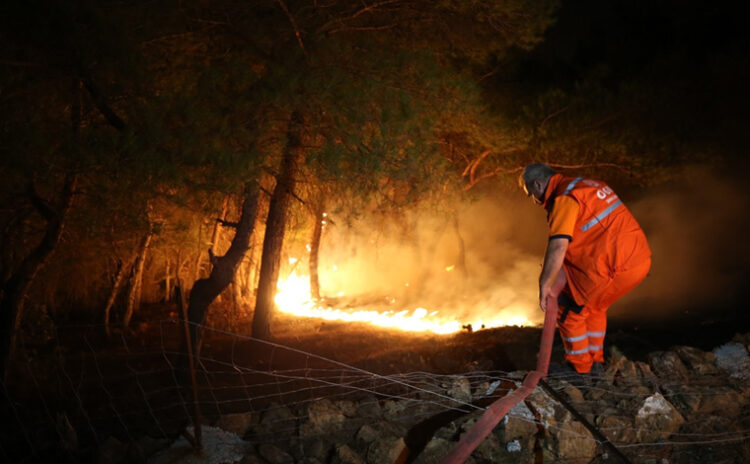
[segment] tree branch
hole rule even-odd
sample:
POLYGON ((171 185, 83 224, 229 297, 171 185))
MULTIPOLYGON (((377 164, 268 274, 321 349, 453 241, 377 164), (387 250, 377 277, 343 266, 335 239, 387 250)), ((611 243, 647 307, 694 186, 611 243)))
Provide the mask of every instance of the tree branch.
MULTIPOLYGON (((343 25, 346 21, 352 20, 363 14, 374 10, 387 5, 401 2, 401 0, 383 0, 385 1, 375 2, 360 9, 349 16, 344 18, 337 18, 325 24, 319 28, 319 32, 324 32, 331 27, 336 23, 343 25)), ((343 30, 340 27, 337 31, 343 30)))
POLYGON ((228 227, 235 228, 239 227, 239 223, 237 222, 232 222, 224 220, 220 218, 216 218, 216 222, 217 222, 223 226, 228 227))
POLYGON ((13 60, 4 59, 0 59, 0 64, 9 66, 18 67, 38 67, 42 66, 41 64, 30 62, 25 62, 13 60))
POLYGON ((398 24, 391 24, 389 25, 378 26, 362 27, 352 27, 354 26, 347 27, 343 27, 332 29, 327 33, 330 35, 341 32, 364 31, 379 31, 391 29, 395 28, 398 24))
POLYGON ((551 167, 555 168, 566 169, 578 169, 594 167, 608 167, 618 169, 628 174, 631 174, 631 171, 624 166, 613 163, 592 163, 586 164, 570 165, 556 164, 548 163, 551 167))
POLYGON ((78 69, 81 81, 86 89, 89 93, 96 107, 112 126, 121 132, 125 130, 126 126, 125 122, 121 119, 109 105, 103 95, 99 91, 88 71, 83 68, 83 66, 79 65, 78 69))
POLYGON ((560 109, 556 111, 555 111, 548 115, 540 122, 539 126, 540 130, 546 122, 564 112, 568 110, 569 107, 566 105, 560 109))
POLYGON ((294 18, 283 1, 284 0, 275 0, 279 4, 286 14, 291 24, 294 29, 296 38, 308 64, 310 63, 310 59, 305 48, 302 40, 300 31, 294 18))

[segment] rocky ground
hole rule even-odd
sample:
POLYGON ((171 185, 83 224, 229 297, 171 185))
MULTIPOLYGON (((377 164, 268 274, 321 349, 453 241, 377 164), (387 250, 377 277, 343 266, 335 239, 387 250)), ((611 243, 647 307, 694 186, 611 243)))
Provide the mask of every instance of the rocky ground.
MULTIPOLYGON (((510 328, 461 334, 451 337, 420 337, 361 329, 317 322, 312 325, 277 334, 281 343, 344 362, 353 367, 335 381, 348 392, 308 395, 304 401, 276 402, 252 411, 240 411, 209 418, 202 428, 204 453, 197 457, 185 437, 174 441, 144 437, 127 444, 113 438, 102 444, 97 451, 98 462, 107 463, 147 460, 154 463, 179 462, 230 462, 283 464, 438 463, 482 413, 485 406, 516 388, 533 365, 539 329, 510 328), (363 381, 367 376, 387 381, 376 387, 363 381)), ((692 338, 697 343, 657 346, 687 339, 663 337, 652 352, 648 329, 612 329, 605 372, 599 377, 582 380, 553 374, 499 424, 467 461, 477 463, 526 463, 549 462, 592 463, 624 462, 643 463, 750 463, 750 334, 735 334, 707 348, 721 331, 703 328, 704 338, 692 338)), ((218 357, 225 345, 219 336, 208 341, 208 348, 218 357)), ((559 339, 552 357, 560 359, 559 339)))

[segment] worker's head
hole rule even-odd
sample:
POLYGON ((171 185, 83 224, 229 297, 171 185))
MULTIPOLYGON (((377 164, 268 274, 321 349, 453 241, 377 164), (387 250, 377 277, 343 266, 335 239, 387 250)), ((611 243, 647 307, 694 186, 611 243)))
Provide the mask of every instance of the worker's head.
POLYGON ((540 163, 534 163, 525 167, 524 171, 519 178, 519 184, 527 196, 531 197, 536 204, 542 204, 544 201, 545 192, 550 179, 556 172, 548 165, 540 163))

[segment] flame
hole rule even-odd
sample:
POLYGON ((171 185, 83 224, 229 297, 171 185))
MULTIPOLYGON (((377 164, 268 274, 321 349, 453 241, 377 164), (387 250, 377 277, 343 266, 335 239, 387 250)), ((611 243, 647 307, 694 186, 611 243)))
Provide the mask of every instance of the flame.
MULTIPOLYGON (((432 332, 438 334, 447 334, 459 332, 470 325, 472 329, 489 328, 512 325, 519 326, 530 326, 535 325, 524 314, 525 308, 518 308, 514 311, 510 308, 503 309, 503 314, 489 320, 479 319, 461 322, 449 317, 442 317, 438 311, 433 311, 420 307, 411 310, 405 309, 397 311, 393 310, 384 311, 339 309, 330 307, 323 307, 314 302, 311 297, 309 277, 292 272, 285 280, 278 281, 275 301, 277 308, 282 312, 302 317, 309 317, 350 322, 364 322, 383 327, 394 328, 406 331, 425 332, 432 332)), ((390 301, 395 304, 395 298, 390 301)))

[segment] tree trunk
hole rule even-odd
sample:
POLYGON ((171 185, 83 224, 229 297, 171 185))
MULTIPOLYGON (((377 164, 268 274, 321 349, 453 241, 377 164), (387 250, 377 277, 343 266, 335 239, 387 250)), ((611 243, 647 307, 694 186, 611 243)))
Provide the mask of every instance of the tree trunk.
POLYGON ((252 335, 257 338, 264 339, 270 339, 270 326, 280 266, 280 260, 287 218, 288 209, 302 155, 302 133, 303 123, 301 115, 295 111, 291 116, 287 134, 287 142, 281 164, 280 172, 271 198, 264 237, 257 297, 252 326, 252 335))
POLYGON ((455 217, 453 224, 457 239, 458 245, 457 267, 463 277, 467 277, 468 271, 466 266, 465 251, 465 243, 460 231, 458 217, 455 217))
POLYGON ((191 339, 194 349, 194 353, 199 353, 201 334, 200 326, 204 324, 209 306, 214 300, 234 279, 236 271, 249 247, 250 239, 254 226, 257 210, 259 189, 255 183, 248 183, 245 187, 241 215, 235 235, 229 248, 225 255, 216 258, 210 249, 209 253, 213 267, 208 277, 195 282, 189 296, 188 309, 188 318, 191 323, 191 339))
POLYGON ((77 181, 77 174, 68 174, 65 179, 62 194, 62 207, 56 211, 35 193, 32 183, 29 189, 31 200, 34 205, 47 222, 45 233, 39 245, 23 260, 18 268, 4 284, 0 303, 0 378, 4 378, 6 371, 14 350, 17 333, 23 313, 24 299, 38 272, 43 266, 55 249, 63 232, 67 214, 72 204, 73 195, 77 181))
POLYGON ((214 227, 212 233, 211 239, 210 240, 209 247, 215 251, 219 235, 221 225, 221 221, 224 221, 226 218, 229 197, 225 197, 223 201, 221 214, 219 217, 220 221, 215 221, 214 227))
POLYGON ((168 255, 165 260, 165 287, 164 302, 169 303, 171 299, 171 283, 170 264, 170 260, 168 255))
MULTIPOLYGON (((74 170, 66 174, 64 179, 60 202, 57 208, 53 207, 36 193, 32 175, 28 191, 31 203, 47 222, 45 233, 39 245, 24 258, 17 270, 9 275, 0 292, 0 379, 5 379, 8 365, 12 358, 17 334, 22 317, 25 297, 37 274, 54 251, 63 233, 66 218, 73 201, 73 196, 78 178, 74 170)), ((71 108, 70 112, 71 132, 73 139, 77 139, 80 131, 82 114, 81 105, 81 80, 74 78, 71 82, 71 108)))
POLYGON ((110 323, 110 313, 125 277, 132 266, 132 264, 135 260, 136 254, 134 253, 132 257, 126 262, 122 262, 118 269, 115 280, 104 310, 105 329, 107 336, 111 336, 110 323))
POLYGON ((202 241, 203 227, 203 222, 201 222, 199 226, 198 237, 197 255, 196 260, 194 266, 192 282, 196 281, 201 277, 203 250, 204 245, 202 241))
POLYGON ((319 250, 321 241, 324 217, 324 203, 321 199, 315 206, 313 211, 314 217, 313 232, 310 245, 309 267, 310 283, 311 296, 314 301, 319 301, 321 297, 320 292, 319 271, 318 273, 319 263, 319 250))
POLYGON ((149 224, 149 229, 143 238, 140 245, 139 252, 133 267, 133 273, 130 287, 127 298, 127 305, 123 321, 123 329, 127 328, 133 315, 135 307, 140 303, 138 300, 140 287, 147 253, 153 233, 152 226, 149 224))

